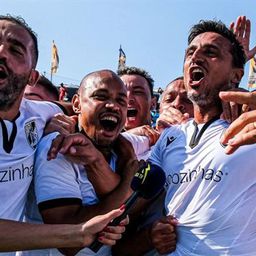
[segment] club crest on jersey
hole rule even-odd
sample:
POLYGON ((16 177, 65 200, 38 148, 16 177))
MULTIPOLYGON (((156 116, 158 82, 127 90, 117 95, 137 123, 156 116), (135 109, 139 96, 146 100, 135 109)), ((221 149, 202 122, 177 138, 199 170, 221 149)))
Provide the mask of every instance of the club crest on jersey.
POLYGON ((33 120, 28 122, 25 125, 25 132, 27 140, 30 145, 33 149, 35 149, 38 142, 38 134, 36 126, 36 122, 33 120))

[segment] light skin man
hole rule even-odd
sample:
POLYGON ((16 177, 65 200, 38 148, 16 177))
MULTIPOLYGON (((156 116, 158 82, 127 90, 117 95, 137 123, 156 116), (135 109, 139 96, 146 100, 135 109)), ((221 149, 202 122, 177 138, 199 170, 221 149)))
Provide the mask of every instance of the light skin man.
POLYGON ((245 254, 251 255, 255 253, 253 230, 255 229, 254 216, 255 193, 250 189, 255 188, 255 170, 253 160, 250 156, 255 150, 255 145, 244 146, 231 155, 226 155, 225 146, 221 144, 220 138, 224 131, 229 125, 224 121, 219 119, 222 111, 219 95, 220 91, 237 87, 244 73, 245 55, 235 36, 221 22, 207 21, 202 21, 192 27, 188 40, 188 46, 185 57, 184 66, 184 82, 188 97, 193 102, 194 110, 194 119, 176 128, 172 127, 165 131, 155 147, 150 159, 156 164, 160 164, 166 172, 167 180, 166 210, 168 215, 173 214, 178 220, 177 232, 179 238, 177 242, 176 251, 171 254, 166 250, 166 255, 186 255, 192 253, 196 255, 220 255, 224 253, 228 255, 245 254), (244 220, 241 216, 247 216, 244 220))

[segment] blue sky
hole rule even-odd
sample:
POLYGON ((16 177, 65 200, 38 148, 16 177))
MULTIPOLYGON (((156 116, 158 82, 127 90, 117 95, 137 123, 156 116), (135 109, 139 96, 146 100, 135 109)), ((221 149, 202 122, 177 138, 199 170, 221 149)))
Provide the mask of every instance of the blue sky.
MULTIPOLYGON (((38 35, 40 53, 37 68, 41 73, 46 72, 46 76, 50 77, 51 47, 53 39, 58 47, 60 59, 59 69, 52 81, 57 85, 61 82, 72 84, 79 84, 80 80, 89 72, 101 69, 112 69, 116 72, 120 43, 126 55, 126 64, 130 66, 136 66, 144 68, 151 74, 155 81, 155 88, 161 87, 165 88, 169 81, 182 74, 182 65, 188 32, 190 27, 201 19, 219 19, 228 25, 240 15, 245 15, 251 19, 252 24, 251 45, 256 44, 256 31, 255 0, 133 0, 22 0, 0 0, 1 14, 9 13, 15 15, 21 15, 38 35)), ((241 85, 246 86, 248 73, 248 64, 241 85)))

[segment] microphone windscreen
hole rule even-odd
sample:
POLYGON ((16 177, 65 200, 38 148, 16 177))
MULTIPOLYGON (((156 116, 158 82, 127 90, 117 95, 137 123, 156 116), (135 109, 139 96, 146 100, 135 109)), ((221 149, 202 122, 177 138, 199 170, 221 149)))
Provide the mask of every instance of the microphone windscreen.
POLYGON ((131 188, 135 191, 137 191, 141 194, 139 195, 145 199, 149 199, 152 198, 160 192, 164 186, 166 179, 165 174, 161 167, 158 166, 149 162, 145 162, 144 166, 137 171, 134 176, 131 183, 131 188))

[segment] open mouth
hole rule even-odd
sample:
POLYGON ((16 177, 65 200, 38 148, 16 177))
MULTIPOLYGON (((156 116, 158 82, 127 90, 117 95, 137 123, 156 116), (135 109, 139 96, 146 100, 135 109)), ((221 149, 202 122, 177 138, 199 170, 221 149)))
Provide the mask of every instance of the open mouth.
POLYGON ((199 81, 205 77, 203 76, 205 76, 203 71, 201 70, 203 69, 197 68, 196 68, 192 70, 191 75, 192 81, 198 82, 199 81))
POLYGON ((7 77, 7 73, 5 72, 6 71, 0 68, 0 79, 6 79, 7 77))
POLYGON ((136 117, 138 110, 134 108, 131 108, 127 110, 127 117, 136 117))
POLYGON ((118 118, 113 116, 105 116, 100 119, 100 124, 103 128, 104 130, 109 131, 113 131, 117 128, 118 124, 118 118))

